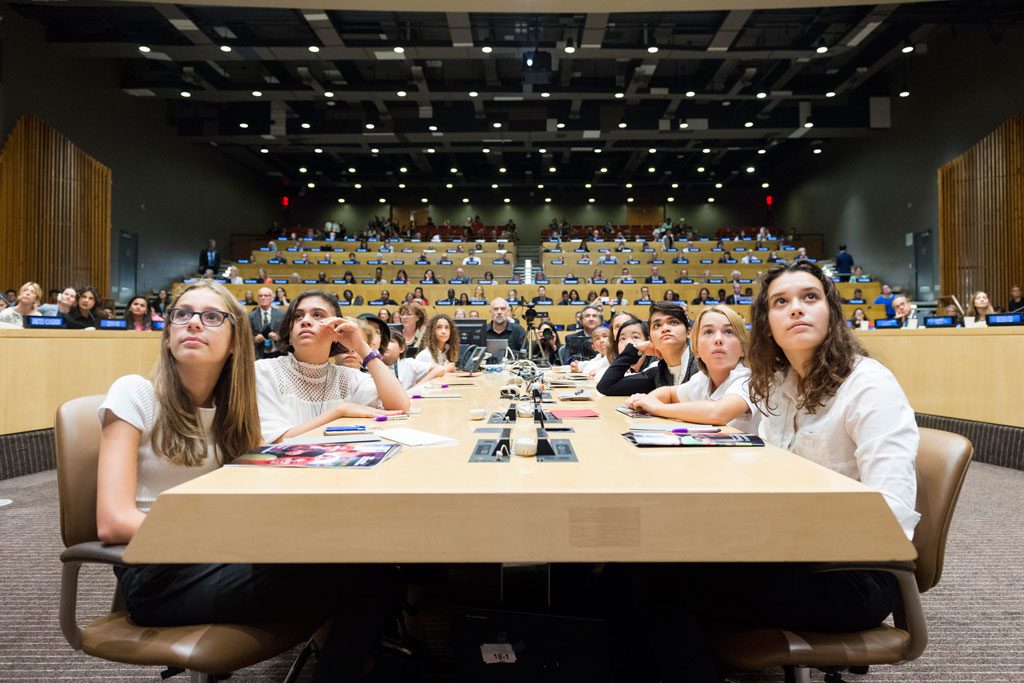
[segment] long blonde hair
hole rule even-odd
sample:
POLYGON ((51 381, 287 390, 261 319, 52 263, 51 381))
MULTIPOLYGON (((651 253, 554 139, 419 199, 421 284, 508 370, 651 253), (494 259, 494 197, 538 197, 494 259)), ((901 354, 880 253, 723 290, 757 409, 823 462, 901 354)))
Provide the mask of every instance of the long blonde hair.
MULTIPOLYGON (((220 297, 232 328, 231 350, 214 387, 213 398, 216 411, 212 426, 213 439, 226 463, 258 446, 262 441, 256 397, 253 336, 247 315, 228 290, 220 284, 209 280, 202 280, 183 289, 175 300, 175 304, 186 293, 199 289, 208 289, 220 297)), ((160 409, 153 432, 155 450, 174 464, 192 467, 201 465, 207 456, 207 438, 200 421, 199 411, 192 403, 182 384, 177 369, 177 361, 171 353, 169 339, 172 326, 168 320, 162 335, 160 354, 151 378, 160 409)))
POLYGON ((734 333, 741 345, 741 354, 740 363, 747 355, 749 344, 749 336, 743 319, 737 311, 725 305, 719 304, 706 307, 699 313, 692 325, 690 332, 690 348, 696 359, 699 369, 706 374, 708 373, 707 367, 700 355, 700 332, 701 322, 704 316, 710 313, 717 313, 726 317, 733 329, 734 333))

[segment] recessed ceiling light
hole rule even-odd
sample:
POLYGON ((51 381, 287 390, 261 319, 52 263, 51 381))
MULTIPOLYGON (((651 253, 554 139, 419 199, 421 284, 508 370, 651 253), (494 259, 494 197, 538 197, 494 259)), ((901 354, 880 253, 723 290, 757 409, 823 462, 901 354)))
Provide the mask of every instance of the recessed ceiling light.
POLYGON ((809 121, 808 121, 804 123, 804 127, 807 128, 811 128, 814 126, 813 122, 809 121))
POLYGON ((451 167, 450 170, 451 173, 458 173, 458 168, 456 167, 451 167))
POLYGON ((589 203, 593 203, 595 202, 595 198, 589 198, 588 201, 589 203))
POLYGON ((314 153, 319 154, 323 153, 323 149, 319 147, 315 148, 314 149, 314 153))
POLYGON ((373 147, 375 148, 371 148, 371 153, 376 154, 380 152, 379 148, 373 147))
POLYGON ((624 93, 620 92, 616 92, 613 96, 617 99, 621 99, 624 97, 624 93))
POLYGON ((482 153, 486 154, 490 153, 490 149, 488 148, 484 148, 480 151, 482 151, 482 153))
POLYGON ((667 197, 666 201, 670 203, 673 202, 674 202, 674 197, 667 197))
POLYGON ((544 189, 544 187, 545 187, 543 183, 541 183, 537 185, 538 190, 539 189, 544 189))
POLYGON ((555 166, 552 166, 548 168, 548 170, 549 172, 554 173, 558 170, 557 169, 555 166))
POLYGON ((762 183, 761 187, 765 189, 769 188, 769 186, 770 186, 768 182, 763 182, 765 183, 762 183))
POLYGON ((406 97, 407 93, 407 92, 403 90, 400 90, 395 93, 399 97, 406 97))
POLYGON ((759 99, 764 99, 767 97, 767 93, 763 91, 756 93, 756 98, 759 99))
POLYGON ((757 154, 761 155, 766 154, 766 150, 767 149, 761 148, 757 150, 757 154))
POLYGON ((315 188, 315 186, 316 186, 314 182, 309 182, 308 184, 307 182, 307 187, 311 189, 315 188))
POLYGON ((478 92, 476 91, 469 91, 468 96, 472 98, 476 97, 478 96, 478 92))
POLYGON ((387 202, 386 198, 381 197, 383 198, 379 198, 379 203, 384 204, 387 202))
POLYGON ((346 201, 345 198, 338 198, 338 200, 337 200, 339 204, 343 204, 347 202, 346 201))
POLYGON ((686 122, 682 122, 679 124, 679 128, 682 129, 688 128, 688 123, 686 122))
POLYGON ((899 91, 899 97, 904 98, 909 97, 910 95, 910 91, 906 89, 899 91))
POLYGON ((544 201, 546 202, 544 203, 549 203, 553 200, 549 197, 545 197, 544 201))
POLYGON ((421 198, 421 203, 425 203, 423 204, 429 203, 429 202, 428 198, 421 198))
POLYGON ((451 189, 454 187, 452 183, 446 183, 446 187, 447 189, 451 189))
POLYGON ((697 172, 702 173, 705 171, 705 167, 704 166, 700 166, 698 167, 697 168, 697 172))
POLYGON ((489 46, 483 46, 481 49, 482 52, 486 54, 490 54, 493 50, 493 48, 489 46))
POLYGON ((902 54, 907 54, 912 53, 915 49, 914 44, 906 43, 901 49, 902 54))
POLYGON ((325 90, 324 95, 326 98, 330 98, 334 97, 335 92, 331 91, 326 91, 325 90))
POLYGON ((408 172, 408 168, 404 166, 401 166, 399 169, 400 173, 406 173, 408 172))
POLYGON ((307 168, 303 166, 298 169, 299 173, 307 173, 308 169, 307 168))
POLYGON ((469 198, 463 198, 462 201, 464 203, 469 203, 469 198))
POLYGON ((243 129, 247 129, 249 127, 248 124, 249 123, 241 122, 243 123, 239 123, 239 127, 243 129))
POLYGON ((814 148, 813 151, 814 154, 820 154, 822 153, 822 149, 820 148, 814 148))
POLYGON ((715 202, 715 198, 713 197, 709 197, 707 201, 709 202, 707 203, 713 203, 715 202))
POLYGON ((819 54, 823 54, 827 53, 829 48, 824 44, 822 44, 817 47, 815 51, 819 54))
POLYGON ((620 122, 618 125, 618 128, 623 129, 625 129, 627 126, 628 125, 624 122, 620 122))
POLYGON ((647 47, 647 51, 651 54, 656 54, 660 49, 656 46, 652 46, 647 47))
POLYGON ((398 186, 399 189, 404 189, 406 188, 406 184, 404 183, 399 183, 398 186))
POLYGON ((630 203, 634 202, 634 198, 633 197, 629 197, 628 199, 627 197, 627 202, 630 203))
POLYGON ((251 94, 252 94, 253 97, 261 97, 263 93, 261 91, 257 90, 253 90, 251 94))
POLYGON ((307 122, 304 122, 300 124, 303 129, 309 129, 311 126, 312 125, 307 122))
POLYGON ((595 154, 599 154, 602 153, 602 149, 600 148, 594 148, 594 150, 593 150, 595 154))
POLYGON ((138 45, 138 50, 143 53, 147 53, 151 52, 151 48, 145 45, 140 45, 139 47, 138 45))
POLYGON ((702 153, 707 154, 711 153, 711 149, 706 147, 702 149, 702 153))
POLYGON ((648 169, 647 169, 649 173, 655 173, 656 171, 656 167, 651 166, 653 167, 648 167, 648 169))
POLYGON ((745 169, 747 173, 754 173, 756 169, 755 168, 754 166, 749 166, 745 169))
POLYGON ((435 132, 438 130, 436 125, 430 125, 429 127, 428 125, 428 130, 435 132))
POLYGON ((362 187, 363 186, 359 183, 356 183, 352 186, 356 189, 361 189, 362 187))
POLYGON ((426 148, 425 152, 429 154, 432 154, 436 152, 435 148, 431 148, 426 148))
POLYGON ((502 124, 499 122, 494 122, 493 124, 492 122, 492 127, 497 129, 502 127, 502 124))
POLYGON ((501 167, 497 170, 499 170, 499 173, 505 173, 507 172, 507 168, 503 167, 501 167))
POLYGON ((260 153, 265 154, 269 153, 269 149, 267 148, 261 148, 260 151, 260 153))
POLYGON ((507 204, 511 202, 511 199, 507 197, 502 201, 507 204))
POLYGON ((191 97, 191 93, 188 91, 181 91, 180 96, 184 98, 188 98, 191 97))
POLYGON ((494 183, 491 184, 492 189, 498 189, 498 184, 494 183))
POLYGON ((750 128, 754 126, 754 123, 751 121, 747 121, 744 125, 746 128, 750 128))
POLYGON ((364 126, 366 130, 371 130, 375 129, 375 124, 371 123, 366 123, 364 126))
POLYGON ((547 149, 545 148, 539 148, 538 151, 541 154, 545 154, 547 153, 547 149))
POLYGON ((837 94, 833 91, 829 91, 825 93, 826 98, 834 98, 837 94))
POLYGON ((671 187, 674 189, 677 189, 679 186, 679 184, 677 183, 672 183, 671 187))
POLYGON ((313 53, 317 53, 320 51, 320 47, 315 45, 312 45, 308 47, 309 52, 313 53))
POLYGON ((625 188, 630 189, 634 186, 633 185, 631 182, 625 184, 625 188))
POLYGON ((565 125, 563 122, 559 122, 556 124, 556 128, 560 129, 564 129, 565 125))
POLYGON ((550 93, 548 92, 543 92, 539 95, 543 98, 548 98, 550 97, 550 93))
POLYGON ((723 186, 724 185, 720 182, 716 183, 715 184, 716 189, 721 189, 723 186))
POLYGON ((696 93, 692 90, 688 90, 685 94, 686 97, 694 97, 696 93))
POLYGON ((394 52, 399 54, 403 54, 405 52, 405 48, 401 46, 395 46, 393 49, 394 52))
POLYGON ((608 171, 607 167, 601 167, 600 169, 600 173, 607 173, 608 171))
POLYGON ((354 167, 350 167, 347 169, 348 173, 356 173, 357 171, 358 170, 354 167))
POLYGON ((586 183, 585 186, 586 189, 591 189, 592 187, 592 183, 586 183))
POLYGON ((226 53, 231 52, 232 48, 230 46, 226 45, 221 45, 220 48, 221 51, 226 53))
POLYGON ((571 38, 567 43, 563 49, 565 53, 569 54, 573 54, 576 50, 571 38))

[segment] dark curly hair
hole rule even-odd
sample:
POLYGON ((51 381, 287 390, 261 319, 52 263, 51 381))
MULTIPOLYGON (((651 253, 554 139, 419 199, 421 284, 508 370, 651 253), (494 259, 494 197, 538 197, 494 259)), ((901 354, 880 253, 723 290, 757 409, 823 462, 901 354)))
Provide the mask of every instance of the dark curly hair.
POLYGON ((798 260, 770 270, 762 278, 760 290, 751 307, 751 333, 746 362, 751 372, 749 384, 750 398, 764 414, 773 414, 769 399, 779 382, 779 372, 790 369, 790 362, 772 335, 768 318, 769 308, 768 293, 771 283, 784 274, 806 272, 821 283, 829 314, 827 333, 821 344, 815 349, 808 372, 797 384, 799 396, 798 408, 813 413, 835 395, 842 382, 851 374, 858 356, 868 355, 847 326, 843 315, 842 300, 835 285, 818 266, 807 260, 798 260))
MULTIPOLYGON (((288 307, 279 327, 278 332, 281 348, 287 353, 293 352, 293 348, 290 342, 290 333, 294 324, 296 316, 295 312, 299 304, 305 299, 314 297, 321 298, 329 304, 333 317, 342 317, 341 309, 336 296, 332 293, 321 290, 306 290, 296 297, 288 307)), ((331 344, 330 355, 333 356, 344 352, 343 348, 337 341, 331 344)))

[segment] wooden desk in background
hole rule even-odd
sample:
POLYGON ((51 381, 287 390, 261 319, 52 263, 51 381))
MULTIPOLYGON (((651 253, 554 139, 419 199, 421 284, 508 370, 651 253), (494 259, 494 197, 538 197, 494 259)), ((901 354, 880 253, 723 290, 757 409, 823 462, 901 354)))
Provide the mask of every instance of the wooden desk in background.
MULTIPOLYGON (((466 412, 472 405, 503 411, 509 402, 497 400, 502 377, 487 374, 469 387, 451 387, 463 398, 414 400, 423 413, 393 425, 457 437, 458 446, 404 448, 392 460, 365 471, 225 467, 161 494, 125 552, 128 562, 404 562, 783 561, 874 561, 914 559, 915 552, 880 494, 855 481, 775 447, 666 450, 634 448, 620 436, 630 421, 614 409, 623 399, 610 397, 569 407, 596 407, 602 419, 566 421, 577 432, 554 436, 572 440, 579 463, 538 463, 535 459, 514 457, 507 463, 469 463, 469 456, 483 422, 470 422, 466 412)), ((532 425, 521 421, 515 430, 532 433, 532 425)))
POLYGON ((893 372, 903 388, 914 410, 919 413, 1019 427, 1024 427, 1024 411, 1020 404, 1021 389, 1024 385, 1024 369, 1020 362, 1024 355, 1024 327, 1000 327, 996 328, 892 330, 857 331, 856 335, 872 356, 881 362, 893 372))
POLYGON ((128 374, 148 374, 159 353, 160 333, 98 330, 40 330, 0 329, 0 435, 52 428, 57 407, 69 399, 92 394, 105 394, 115 379, 128 374))

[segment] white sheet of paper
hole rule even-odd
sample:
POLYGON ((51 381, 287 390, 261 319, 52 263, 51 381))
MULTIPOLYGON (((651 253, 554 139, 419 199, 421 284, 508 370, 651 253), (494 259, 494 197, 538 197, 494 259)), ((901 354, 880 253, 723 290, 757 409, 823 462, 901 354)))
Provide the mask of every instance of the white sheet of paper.
POLYGON ((377 432, 381 438, 393 441, 408 446, 447 445, 459 444, 457 440, 446 436, 409 428, 392 428, 377 432))
POLYGON ((505 643, 500 643, 496 644, 481 644, 481 654, 484 662, 488 664, 497 663, 508 664, 512 664, 516 663, 516 656, 511 644, 505 643))

